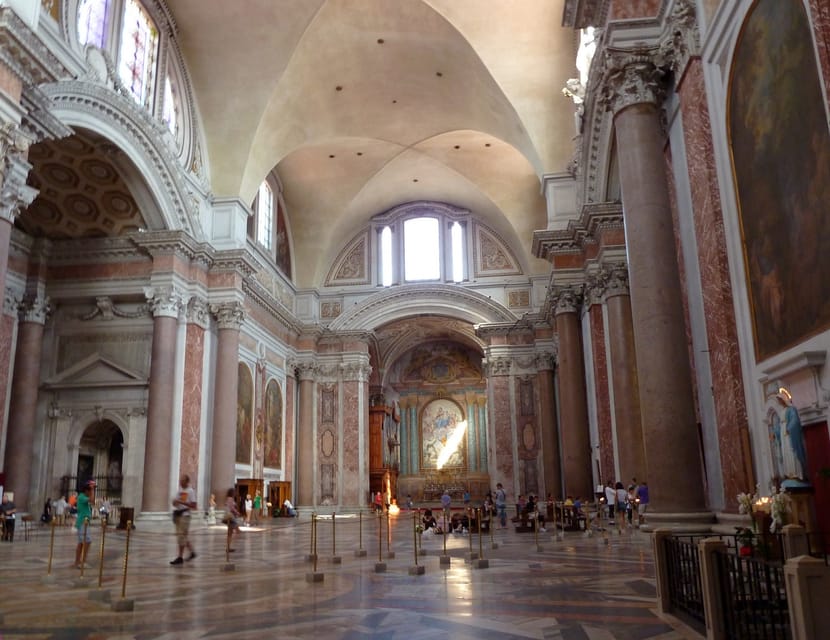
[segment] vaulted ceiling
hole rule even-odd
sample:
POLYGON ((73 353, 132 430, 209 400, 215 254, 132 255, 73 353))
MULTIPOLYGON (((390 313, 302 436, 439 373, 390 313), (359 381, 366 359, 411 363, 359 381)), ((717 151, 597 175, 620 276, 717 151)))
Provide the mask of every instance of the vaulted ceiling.
MULTIPOLYGON (((252 201, 259 183, 273 170, 281 180, 295 259, 295 284, 300 288, 319 287, 339 250, 372 216, 408 201, 434 200, 469 209, 510 244, 527 274, 544 273, 550 266, 531 255, 532 231, 546 228, 547 212, 541 187, 544 174, 564 172, 572 157, 574 132, 573 104, 560 90, 575 74, 576 33, 561 26, 564 0, 248 0, 177 0, 168 2, 192 89, 204 141, 203 154, 213 195, 252 201)), ((17 222, 32 234, 53 237, 120 234, 155 225, 143 212, 142 199, 126 188, 113 148, 89 132, 80 131, 70 138, 33 146, 30 159, 35 167, 29 181, 42 192, 33 205, 17 222)))

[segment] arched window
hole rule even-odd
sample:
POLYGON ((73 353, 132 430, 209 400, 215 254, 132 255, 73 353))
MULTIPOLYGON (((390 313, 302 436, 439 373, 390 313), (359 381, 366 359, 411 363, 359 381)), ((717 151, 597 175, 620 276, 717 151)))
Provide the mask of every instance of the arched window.
POLYGON ((256 241, 269 252, 273 246, 273 224, 275 212, 274 209, 274 199, 271 187, 264 181, 260 186, 258 192, 256 210, 256 241))
POLYGON ((441 251, 439 233, 439 222, 437 218, 431 217, 410 218, 404 222, 404 280, 409 281, 419 281, 438 280, 441 275, 441 266, 440 261, 441 251))
POLYGON ((152 109, 152 100, 155 83, 156 65, 158 50, 158 30, 144 7, 136 0, 126 0, 124 18, 122 26, 119 60, 119 77, 137 102, 152 109))
POLYGON ((106 43, 105 35, 110 6, 109 0, 80 0, 78 7, 77 24, 78 41, 82 45, 90 44, 103 49, 106 43))

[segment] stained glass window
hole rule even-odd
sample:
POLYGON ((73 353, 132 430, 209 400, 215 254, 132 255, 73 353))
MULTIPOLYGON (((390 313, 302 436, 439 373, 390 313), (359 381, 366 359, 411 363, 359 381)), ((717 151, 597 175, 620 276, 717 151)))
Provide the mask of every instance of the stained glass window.
POLYGON ((109 0, 81 0, 78 7, 78 14, 77 29, 79 42, 83 45, 90 44, 104 49, 106 27, 110 4, 109 0))
POLYGON ((119 77, 135 99, 142 105, 149 109, 153 91, 158 43, 158 31, 149 15, 137 0, 127 0, 121 37, 121 48, 119 58, 119 77))

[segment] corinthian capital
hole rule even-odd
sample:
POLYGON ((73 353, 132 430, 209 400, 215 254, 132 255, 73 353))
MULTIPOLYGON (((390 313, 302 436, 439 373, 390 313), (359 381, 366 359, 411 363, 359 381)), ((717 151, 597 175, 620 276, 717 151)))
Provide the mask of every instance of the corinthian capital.
POLYGON ((611 265, 608 265, 603 268, 601 275, 604 283, 605 293, 605 298, 621 295, 629 295, 629 279, 627 266, 624 262, 611 265))
POLYGON ((637 51, 613 49, 609 48, 606 52, 602 100, 606 107, 615 114, 627 107, 636 104, 649 103, 660 106, 665 98, 667 79, 666 61, 658 48, 637 51))
POLYGON ((50 301, 47 296, 35 296, 25 298, 20 305, 19 309, 21 316, 21 321, 38 324, 45 324, 47 318, 51 310, 50 301))
POLYGON ((583 287, 579 285, 560 289, 552 294, 551 298, 553 303, 554 315, 558 315, 564 313, 576 313, 583 300, 583 287))
POLYGON ((144 292, 150 309, 154 317, 169 317, 178 318, 181 309, 184 303, 183 297, 179 291, 172 287, 144 287, 144 292))
POLYGON ((0 130, 0 153, 4 154, 2 158, 2 175, 0 175, 0 218, 9 222, 13 222, 16 215, 33 201, 38 191, 26 184, 27 175, 33 166, 24 159, 23 155, 28 147, 28 143, 19 143, 18 139, 26 139, 22 135, 10 134, 7 125, 0 130))
POLYGON ((219 329, 234 329, 239 330, 244 320, 245 314, 243 304, 237 301, 210 304, 210 311, 216 317, 217 323, 219 329))

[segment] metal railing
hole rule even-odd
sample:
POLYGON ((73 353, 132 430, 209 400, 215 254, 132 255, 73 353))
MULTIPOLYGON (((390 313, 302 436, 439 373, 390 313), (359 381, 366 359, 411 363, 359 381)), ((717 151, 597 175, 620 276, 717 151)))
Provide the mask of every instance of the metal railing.
POLYGON ((664 541, 669 597, 672 613, 698 632, 705 634, 706 625, 701 582, 700 561, 697 544, 702 537, 694 536, 683 537, 667 537, 664 541))
POLYGON ((722 616, 726 638, 738 640, 787 640, 791 639, 788 605, 783 566, 781 562, 750 556, 743 557, 728 550, 715 553, 716 578, 719 585, 720 605, 718 614, 722 616))

